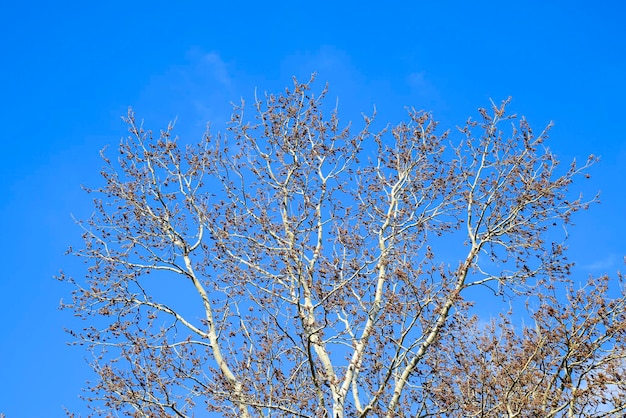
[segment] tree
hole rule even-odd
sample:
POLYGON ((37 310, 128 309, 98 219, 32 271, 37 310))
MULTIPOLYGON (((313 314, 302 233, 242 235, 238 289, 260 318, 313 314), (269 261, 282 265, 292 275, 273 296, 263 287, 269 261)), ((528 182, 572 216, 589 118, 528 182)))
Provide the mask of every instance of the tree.
POLYGON ((448 416, 488 416, 521 417, 530 416, 553 417, 622 417, 626 408, 626 355, 624 334, 626 329, 625 300, 623 296, 617 298, 610 296, 608 276, 590 280, 582 288, 569 287, 564 298, 558 297, 554 289, 539 295, 540 303, 538 309, 532 313, 533 326, 525 327, 518 334, 507 315, 481 329, 474 318, 462 322, 452 333, 455 344, 440 344, 428 363, 439 371, 437 380, 430 380, 428 399, 437 401, 437 405, 445 405, 437 411, 445 411, 448 416))
POLYGON ((142 127, 130 110, 126 121, 131 136, 121 142, 117 157, 104 156, 103 187, 86 190, 94 195, 95 214, 81 224, 85 246, 71 251, 89 263, 86 278, 59 277, 74 284, 73 301, 63 305, 88 321, 85 329, 69 332, 92 352, 97 381, 90 386, 87 400, 95 414, 107 415, 115 411, 134 416, 188 416, 201 409, 235 417, 270 416, 320 417, 507 416, 596 414, 624 409, 624 292, 610 300, 608 278, 591 279, 589 287, 560 296, 570 274, 562 233, 573 213, 589 205, 580 198, 570 198, 569 185, 597 159, 561 170, 554 155, 544 144, 550 127, 536 135, 525 120, 506 113, 507 101, 479 111, 480 121, 468 120, 457 138, 440 131, 431 114, 411 109, 406 122, 374 132, 373 117, 364 117, 364 127, 355 134, 340 124, 336 109, 327 114, 323 101, 326 89, 316 97, 310 84, 295 81, 292 89, 254 101, 251 118, 244 103, 236 107, 225 136, 206 134, 196 146, 182 146, 171 125, 157 136, 142 127), (474 288, 487 289, 494 300, 540 297, 529 308, 535 325, 527 327, 512 322, 520 316, 504 315, 500 322, 486 327, 473 315, 471 293, 474 288))

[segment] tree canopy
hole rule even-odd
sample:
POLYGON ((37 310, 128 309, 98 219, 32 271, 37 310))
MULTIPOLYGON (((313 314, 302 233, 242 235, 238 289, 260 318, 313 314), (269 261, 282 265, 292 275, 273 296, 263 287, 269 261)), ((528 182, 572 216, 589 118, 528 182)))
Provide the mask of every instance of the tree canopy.
POLYGON ((117 153, 103 152, 102 186, 86 190, 94 196, 94 216, 81 222, 84 245, 69 252, 83 258, 89 267, 84 277, 60 276, 73 285, 73 300, 63 305, 88 321, 86 327, 69 332, 92 353, 97 380, 89 386, 86 398, 95 415, 190 416, 203 410, 234 417, 432 417, 615 416, 626 408, 625 364, 626 302, 621 276, 589 278, 583 287, 572 279, 564 241, 571 216, 596 199, 572 196, 571 183, 597 160, 593 155, 584 164, 562 167, 546 144, 550 127, 535 132, 526 120, 507 113, 508 100, 483 110, 457 130, 442 131, 431 113, 410 109, 404 122, 374 130, 376 115, 364 116, 361 129, 340 123, 337 110, 325 105, 326 88, 316 95, 311 84, 295 81, 293 87, 236 107, 226 133, 215 135, 208 131, 196 145, 182 145, 171 125, 157 134, 143 127, 131 110, 126 118, 130 135, 120 143, 117 153), (517 305, 490 322, 478 315, 475 303, 488 304, 489 300, 512 301, 517 305))

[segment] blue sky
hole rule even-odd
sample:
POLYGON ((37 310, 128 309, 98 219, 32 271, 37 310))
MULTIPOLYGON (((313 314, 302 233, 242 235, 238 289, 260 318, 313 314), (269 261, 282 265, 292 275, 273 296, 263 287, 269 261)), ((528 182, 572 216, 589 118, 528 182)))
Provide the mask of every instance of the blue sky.
POLYGON ((80 245, 80 232, 70 217, 84 218, 90 214, 90 201, 79 186, 98 184, 99 150, 108 144, 115 147, 126 130, 120 119, 130 104, 153 130, 178 117, 177 132, 189 142, 199 137, 210 120, 217 131, 230 114, 229 103, 259 91, 278 91, 289 85, 292 74, 304 79, 317 70, 319 83, 330 82, 330 99, 338 98, 342 118, 356 120, 376 104, 381 121, 399 122, 407 105, 432 111, 445 127, 454 128, 479 108, 513 95, 512 110, 525 115, 537 130, 551 120, 555 122, 550 146, 565 162, 593 153, 602 157, 590 180, 576 185, 589 196, 601 189, 603 202, 575 219, 577 226, 571 232, 571 259, 577 263, 577 275, 615 273, 626 254, 626 196, 626 132, 623 128, 626 91, 626 7, 623 2, 541 1, 416 1, 219 2, 104 2, 6 2, 0 15, 2 101, 0 112, 3 131, 0 158, 0 221, 2 225, 0 252, 6 258, 0 283, 0 360, 0 411, 11 417, 63 417, 62 407, 85 411, 77 395, 90 373, 82 349, 65 345, 69 338, 62 328, 73 325, 71 314, 57 310, 60 299, 69 296, 70 288, 51 278, 61 267, 77 275, 84 266, 62 255, 68 244, 80 245))

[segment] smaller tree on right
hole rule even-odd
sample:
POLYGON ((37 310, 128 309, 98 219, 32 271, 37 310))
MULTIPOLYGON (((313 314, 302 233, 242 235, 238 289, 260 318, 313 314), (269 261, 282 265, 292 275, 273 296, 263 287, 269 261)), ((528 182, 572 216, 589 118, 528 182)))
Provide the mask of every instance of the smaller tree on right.
POLYGON ((422 407, 422 416, 523 417, 618 417, 626 413, 626 302, 622 274, 618 273, 619 292, 609 286, 616 281, 608 277, 590 278, 584 286, 569 285, 566 291, 566 298, 554 287, 534 296, 528 306, 532 319, 528 325, 514 326, 510 312, 487 324, 482 323, 475 317, 455 321, 445 340, 441 340, 429 361, 432 368, 437 371, 437 378, 426 382, 424 386, 429 395, 422 407))

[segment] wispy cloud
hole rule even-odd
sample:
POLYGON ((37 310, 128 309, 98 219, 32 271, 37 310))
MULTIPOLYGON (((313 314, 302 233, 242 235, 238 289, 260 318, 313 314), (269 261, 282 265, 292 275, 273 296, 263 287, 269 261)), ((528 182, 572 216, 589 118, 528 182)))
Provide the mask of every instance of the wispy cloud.
POLYGON ((607 273, 611 270, 617 269, 620 259, 617 255, 613 253, 609 253, 604 257, 583 265, 582 264, 581 268, 590 272, 597 273, 607 273))
POLYGON ((414 100, 425 103, 426 105, 437 106, 444 106, 444 101, 440 92, 432 81, 429 80, 425 71, 417 71, 409 74, 406 80, 410 90, 411 94, 414 98, 414 100))
POLYGON ((346 51, 330 45, 324 45, 315 50, 296 51, 275 64, 279 69, 277 77, 254 76, 254 69, 237 69, 235 63, 226 62, 219 53, 195 48, 186 52, 185 62, 173 64, 164 71, 153 75, 134 105, 139 116, 151 121, 150 127, 159 127, 176 118, 180 128, 185 127, 193 128, 195 136, 210 121, 216 130, 222 130, 232 111, 231 102, 239 102, 240 97, 251 98, 255 87, 260 91, 278 92, 289 86, 294 75, 301 81, 307 81, 312 73, 316 72, 319 88, 326 82, 330 83, 329 104, 338 101, 342 120, 360 121, 362 113, 371 113, 376 106, 381 121, 392 122, 405 117, 405 107, 436 111, 445 105, 440 93, 425 71, 418 69, 400 76, 391 77, 386 73, 374 74, 359 66, 346 51))
POLYGON ((190 49, 186 55, 186 62, 179 64, 173 64, 162 73, 154 74, 142 91, 137 101, 134 105, 140 117, 150 121, 151 128, 160 127, 173 119, 177 119, 179 128, 191 130, 194 136, 202 132, 207 122, 211 122, 219 126, 228 120, 231 110, 230 102, 240 96, 229 66, 216 52, 207 52, 197 49, 190 49))
POLYGON ((281 64, 281 78, 286 79, 294 74, 299 79, 307 79, 312 72, 317 72, 319 82, 330 82, 330 93, 332 98, 339 97, 341 114, 348 111, 350 118, 358 117, 362 112, 368 113, 376 106, 381 120, 392 121, 405 115, 404 107, 413 107, 426 110, 437 110, 446 106, 441 94, 424 70, 420 70, 417 62, 414 67, 416 70, 410 73, 390 73, 384 65, 380 65, 380 73, 372 69, 369 62, 367 67, 362 67, 362 63, 356 62, 348 52, 331 45, 324 45, 313 51, 300 51, 284 58, 281 64))
POLYGON ((233 88, 233 82, 227 65, 216 52, 204 53, 200 51, 194 50, 190 52, 190 57, 195 57, 198 62, 201 69, 206 69, 213 77, 219 83, 226 88, 233 88))

